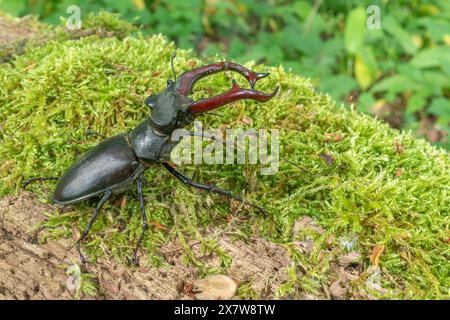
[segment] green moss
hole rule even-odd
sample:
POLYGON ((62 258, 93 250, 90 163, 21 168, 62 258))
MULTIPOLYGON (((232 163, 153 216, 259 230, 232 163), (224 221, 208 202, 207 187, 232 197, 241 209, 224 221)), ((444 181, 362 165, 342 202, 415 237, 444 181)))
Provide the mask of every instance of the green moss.
MULTIPOLYGON (((270 212, 268 217, 247 208, 235 213, 238 218, 233 226, 233 234, 240 239, 255 234, 289 246, 296 240, 307 238, 315 241, 315 250, 309 254, 301 254, 292 246, 292 260, 307 271, 301 276, 290 270, 288 283, 280 289, 280 294, 301 291, 316 293, 333 280, 329 263, 347 251, 342 239, 353 239, 353 248, 364 255, 364 269, 371 265, 368 258, 373 246, 383 244, 386 248, 380 259, 383 287, 389 289, 389 297, 418 298, 441 298, 447 296, 450 283, 449 253, 450 163, 448 154, 409 134, 391 129, 385 124, 352 110, 337 106, 325 95, 316 92, 308 80, 279 68, 256 66, 249 62, 248 67, 271 72, 271 76, 257 84, 259 90, 270 91, 278 84, 282 87, 276 98, 264 104, 243 100, 220 110, 224 117, 203 116, 202 120, 212 128, 224 124, 235 128, 251 126, 237 121, 245 116, 253 119, 252 128, 278 128, 280 132, 281 155, 298 164, 304 171, 283 162, 278 173, 272 176, 258 176, 258 166, 201 165, 184 167, 184 171, 202 181, 212 183, 239 193, 245 190, 248 198, 261 203, 270 212), (292 235, 294 221, 305 215, 311 216, 326 230, 324 234, 292 235), (330 250, 325 241, 331 237, 335 239, 335 246, 330 250), (332 161, 324 161, 324 154, 332 157, 332 161)), ((167 80, 173 77, 170 67, 170 55, 176 49, 163 36, 114 38, 103 38, 93 35, 76 40, 56 38, 37 48, 27 48, 24 54, 9 63, 0 66, 0 159, 0 195, 18 192, 23 181, 26 177, 59 175, 83 153, 99 142, 101 138, 85 136, 88 131, 93 130, 108 136, 128 131, 150 114, 148 108, 142 104, 145 97, 164 88, 167 80)), ((226 226, 231 207, 219 197, 195 192, 183 186, 158 168, 147 170, 146 207, 149 218, 170 227, 170 233, 152 229, 144 241, 148 261, 155 265, 165 265, 164 259, 158 253, 157 247, 174 238, 184 247, 184 262, 197 266, 204 274, 227 269, 231 260, 212 240, 202 235, 207 226, 226 226), (209 270, 192 253, 187 241, 194 238, 202 241, 202 250, 218 254, 222 261, 219 269, 209 270)), ((85 248, 91 259, 107 254, 126 262, 140 233, 140 220, 135 190, 124 196, 117 196, 104 207, 103 215, 93 227, 85 248)), ((58 213, 49 220, 46 227, 55 229, 54 237, 71 236, 74 224, 81 231, 95 206, 96 199, 74 206, 72 210, 58 213)), ((196 87, 195 99, 230 87, 230 80, 223 74, 200 81, 196 87)), ((190 51, 177 50, 176 71, 181 72, 201 63, 190 51)), ((47 182, 29 187, 45 202, 54 184, 47 182)), ((361 290, 366 290, 362 280, 354 285, 361 290)), ((255 295, 242 289, 246 296, 255 295)))

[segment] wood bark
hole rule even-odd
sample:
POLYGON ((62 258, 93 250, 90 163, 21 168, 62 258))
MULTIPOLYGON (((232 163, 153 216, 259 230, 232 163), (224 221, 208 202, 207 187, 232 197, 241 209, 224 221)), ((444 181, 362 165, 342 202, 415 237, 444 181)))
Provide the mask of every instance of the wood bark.
MULTIPOLYGON (((38 240, 46 238, 48 231, 44 228, 39 229, 35 227, 46 219, 45 213, 55 212, 55 207, 39 202, 31 192, 22 192, 18 195, 0 198, 0 299, 72 299, 76 294, 71 288, 71 277, 66 273, 69 266, 79 262, 73 239, 48 240, 40 245, 38 240)), ((183 287, 199 278, 196 268, 184 265, 181 261, 182 250, 177 242, 171 242, 159 248, 159 252, 171 266, 166 268, 147 267, 132 267, 115 262, 112 258, 101 259, 94 265, 88 265, 88 271, 97 279, 99 290, 96 296, 82 296, 82 298, 123 299, 189 299, 193 297, 184 293, 183 287)), ((219 244, 232 258, 232 263, 226 273, 239 284, 250 283, 252 289, 259 293, 262 298, 273 298, 277 288, 286 281, 286 268, 290 266, 290 260, 286 250, 282 246, 254 237, 246 241, 234 241, 224 234, 218 237, 219 244)), ((196 256, 208 265, 213 266, 219 263, 218 257, 211 255, 202 255, 197 242, 193 241, 192 248, 196 256)), ((207 231, 212 235, 221 233, 216 229, 207 231)))

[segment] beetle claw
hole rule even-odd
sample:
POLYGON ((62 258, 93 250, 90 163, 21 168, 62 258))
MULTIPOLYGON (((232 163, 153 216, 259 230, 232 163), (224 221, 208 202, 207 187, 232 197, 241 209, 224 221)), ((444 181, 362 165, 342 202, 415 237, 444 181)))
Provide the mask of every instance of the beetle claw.
POLYGON ((87 261, 85 257, 82 253, 81 250, 81 246, 80 242, 77 242, 77 249, 80 259, 81 262, 84 267, 87 263, 87 261))
POLYGON ((252 89, 253 89, 257 81, 268 76, 270 73, 260 73, 254 72, 241 65, 235 63, 229 62, 218 62, 212 64, 196 68, 185 72, 178 78, 177 83, 177 89, 181 96, 185 96, 189 95, 195 83, 202 78, 209 75, 228 70, 236 72, 240 74, 246 78, 250 85, 252 89))
POLYGON ((133 257, 131 259, 131 263, 132 265, 137 267, 138 265, 139 267, 139 261, 137 255, 138 254, 133 254, 133 257))
POLYGON ((251 88, 254 89, 254 87, 257 81, 266 77, 270 75, 270 73, 255 73, 254 75, 249 81, 251 88))

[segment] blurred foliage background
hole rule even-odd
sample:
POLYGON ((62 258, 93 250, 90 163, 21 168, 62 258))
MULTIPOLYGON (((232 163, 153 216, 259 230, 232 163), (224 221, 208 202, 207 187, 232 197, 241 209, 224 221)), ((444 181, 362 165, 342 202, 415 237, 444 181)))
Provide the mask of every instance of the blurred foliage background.
POLYGON ((450 149, 449 135, 450 127, 450 0, 416 0, 376 1, 336 0, 332 1, 314 0, 309 1, 269 0, 192 0, 188 1, 170 0, 61 0, 0 0, 0 10, 15 16, 36 15, 43 21, 52 24, 60 24, 60 17, 68 17, 67 8, 71 5, 79 5, 82 18, 92 12, 103 10, 119 13, 124 18, 139 26, 143 33, 163 33, 183 48, 193 48, 200 56, 207 57, 218 53, 224 57, 240 62, 251 60, 272 65, 281 64, 297 73, 312 79, 317 88, 330 94, 334 99, 347 105, 352 103, 360 110, 386 120, 392 127, 410 129, 434 143, 450 149))

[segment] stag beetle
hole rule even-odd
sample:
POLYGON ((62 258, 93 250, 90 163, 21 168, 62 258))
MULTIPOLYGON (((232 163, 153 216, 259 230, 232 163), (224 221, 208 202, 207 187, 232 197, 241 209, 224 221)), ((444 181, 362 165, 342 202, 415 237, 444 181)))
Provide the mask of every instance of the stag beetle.
MULTIPOLYGON (((241 65, 229 62, 219 62, 203 66, 184 72, 177 79, 173 66, 174 55, 172 55, 171 64, 175 76, 175 80, 168 80, 166 89, 145 99, 145 104, 151 109, 151 115, 130 132, 117 135, 103 141, 85 154, 60 177, 31 178, 25 181, 24 188, 29 182, 47 180, 58 180, 57 185, 51 199, 54 204, 63 205, 76 203, 94 197, 101 197, 97 206, 86 227, 77 242, 77 247, 82 263, 86 262, 79 245, 84 240, 97 217, 101 208, 113 193, 117 193, 127 190, 136 182, 140 205, 140 212, 143 220, 142 231, 133 255, 133 262, 137 262, 137 253, 148 225, 146 216, 142 189, 143 179, 143 171, 153 165, 161 165, 171 174, 188 186, 216 193, 243 202, 242 198, 233 194, 229 191, 213 186, 198 183, 193 181, 169 163, 170 153, 179 141, 171 141, 171 135, 174 130, 185 127, 192 122, 197 115, 201 114, 240 99, 251 99, 261 102, 265 102, 273 98, 278 91, 278 87, 270 94, 254 90, 257 81, 269 75, 269 73, 255 73, 241 65), (231 89, 221 94, 208 98, 194 101, 188 97, 195 83, 203 77, 227 70, 237 72, 243 75, 249 82, 251 89, 243 89, 234 81, 231 89)), ((263 210, 260 206, 253 206, 263 210)))

